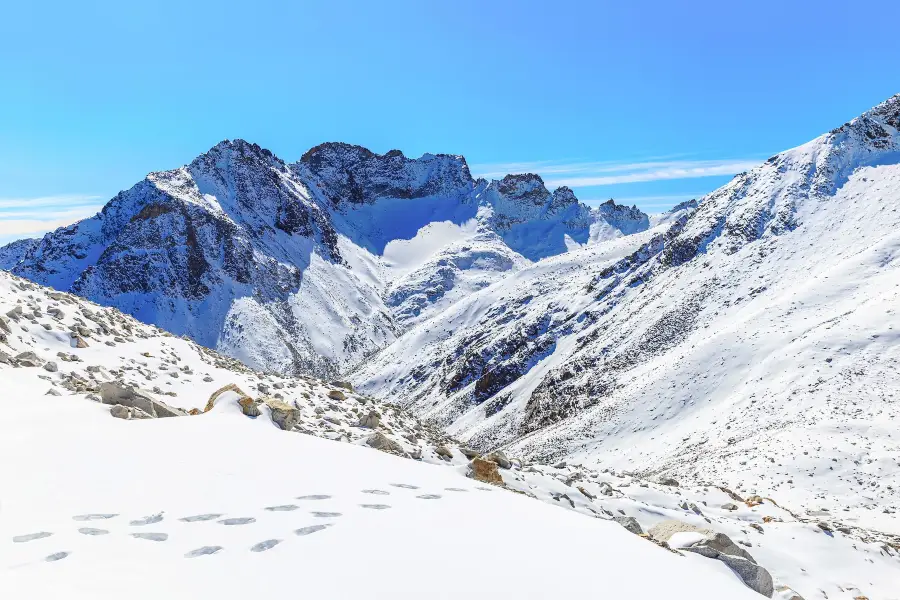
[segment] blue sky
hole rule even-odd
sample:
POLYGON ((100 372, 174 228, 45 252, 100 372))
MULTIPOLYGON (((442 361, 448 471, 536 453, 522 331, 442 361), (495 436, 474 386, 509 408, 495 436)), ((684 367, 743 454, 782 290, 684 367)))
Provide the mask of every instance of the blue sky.
POLYGON ((139 181, 148 171, 178 167, 224 138, 248 138, 291 162, 316 143, 337 140, 360 144, 380 153, 396 147, 411 156, 440 151, 465 155, 476 175, 536 170, 552 185, 569 184, 581 199, 594 202, 613 197, 654 212, 719 187, 733 175, 776 152, 804 142, 840 124, 900 90, 900 67, 894 23, 900 22, 900 3, 894 2, 794 2, 492 2, 488 1, 256 2, 61 2, 6 3, 0 30, 0 241, 36 234, 92 213, 108 198, 139 181))

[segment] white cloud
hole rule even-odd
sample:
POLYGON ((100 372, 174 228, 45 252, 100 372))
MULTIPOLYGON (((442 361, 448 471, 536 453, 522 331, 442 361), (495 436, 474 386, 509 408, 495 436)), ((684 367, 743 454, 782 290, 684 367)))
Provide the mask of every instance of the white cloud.
POLYGON ((763 159, 716 159, 714 160, 649 160, 633 162, 581 162, 563 163, 547 161, 476 165, 471 166, 472 172, 488 179, 499 178, 508 173, 536 172, 542 176, 549 187, 567 186, 572 187, 585 187, 667 180, 700 178, 713 176, 732 175, 753 168, 761 163, 763 159))
POLYGON ((0 198, 0 240, 11 240, 23 237, 35 237, 59 227, 65 226, 95 214, 102 205, 98 196, 75 195, 62 195, 33 198, 0 198))

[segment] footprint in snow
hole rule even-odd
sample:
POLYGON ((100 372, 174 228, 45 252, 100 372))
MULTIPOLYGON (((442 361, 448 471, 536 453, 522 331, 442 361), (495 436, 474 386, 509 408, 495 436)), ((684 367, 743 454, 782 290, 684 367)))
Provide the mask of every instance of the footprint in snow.
POLYGON ((186 558, 194 558, 207 555, 211 555, 223 550, 223 546, 205 546, 188 552, 183 556, 186 558))
POLYGON ((418 497, 416 498, 429 500, 440 499, 442 496, 438 494, 425 494, 417 496, 418 497))
POLYGON ((251 547, 250 552, 262 552, 270 549, 281 543, 282 540, 274 539, 270 539, 258 543, 251 547))
POLYGON ((243 517, 241 518, 229 518, 218 521, 218 523, 225 525, 243 525, 253 523, 257 520, 252 517, 243 517))
POLYGON ((131 536, 138 539, 142 539, 152 541, 162 542, 168 539, 168 533, 132 533, 131 536))
POLYGON ((84 535, 97 536, 109 534, 109 531, 104 529, 92 528, 84 527, 86 528, 79 528, 78 532, 84 535))
POLYGON ((412 484, 398 483, 392 483, 389 485, 399 488, 415 490, 415 489, 419 489, 419 486, 411 485, 412 484))
POLYGON ((364 508, 376 510, 382 510, 391 508, 391 506, 390 505, 380 504, 361 504, 360 506, 364 508))
POLYGON ((156 514, 144 517, 140 519, 133 520, 128 523, 132 526, 141 526, 158 523, 163 520, 163 513, 161 512, 156 514))
POLYGON ((316 511, 312 511, 311 514, 316 517, 323 518, 338 517, 342 516, 342 513, 338 512, 316 511))
POLYGON ((375 495, 388 495, 391 493, 390 492, 382 490, 376 489, 365 489, 367 490, 362 490, 362 493, 370 494, 375 495))
POLYGON ((194 515, 190 516, 181 518, 180 521, 185 522, 196 522, 209 521, 217 519, 223 516, 223 514, 215 513, 209 513, 205 514, 194 515))
POLYGON ((45 538, 54 535, 50 532, 38 532, 34 533, 16 536, 12 538, 14 543, 22 543, 32 541, 39 539, 45 538))
POLYGON ((265 508, 266 511, 277 512, 281 512, 298 510, 301 507, 291 504, 286 505, 281 505, 266 507, 265 508))
POLYGON ((331 497, 330 495, 320 494, 313 494, 311 495, 297 496, 297 500, 321 500, 330 499, 331 497))
POLYGON ((71 553, 63 551, 64 552, 58 552, 47 556, 45 559, 46 562, 54 562, 66 558, 71 553))
POLYGON ((107 520, 118 516, 118 514, 110 513, 93 513, 89 514, 85 514, 81 515, 73 516, 73 520, 80 521, 107 520))
POLYGON ((319 525, 315 525, 303 527, 298 529, 293 532, 299 536, 304 536, 309 535, 316 532, 321 531, 331 526, 331 524, 323 524, 319 525))
POLYGON ((476 489, 489 492, 493 491, 491 488, 479 486, 476 486, 475 490, 476 489))
POLYGON ((463 488, 449 487, 444 489, 447 491, 460 492, 468 492, 468 490, 463 488))

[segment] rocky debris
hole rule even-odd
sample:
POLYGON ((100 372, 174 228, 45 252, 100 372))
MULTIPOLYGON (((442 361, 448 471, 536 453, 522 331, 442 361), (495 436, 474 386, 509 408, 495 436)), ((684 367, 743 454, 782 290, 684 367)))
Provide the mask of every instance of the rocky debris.
POLYGON ((266 398, 263 403, 268 407, 272 421, 283 430, 288 431, 292 429, 300 422, 302 414, 300 410, 295 408, 283 401, 273 398, 266 398))
POLYGON ((58 372, 58 366, 56 362, 52 361, 49 361, 45 363, 42 367, 45 371, 53 373, 58 372))
POLYGON ((501 468, 506 469, 512 468, 512 463, 502 451, 494 451, 483 457, 485 460, 490 461, 496 464, 501 468))
POLYGON ((665 476, 667 477, 661 477, 658 481, 660 485, 675 487, 679 487, 679 482, 675 479, 671 477, 665 476))
POLYGON ((483 482, 498 485, 503 485, 503 480, 499 472, 498 465, 496 462, 490 461, 482 458, 476 457, 469 464, 467 476, 483 482))
POLYGON ((346 381, 332 381, 329 385, 347 390, 347 391, 351 392, 355 391, 351 383, 346 381))
POLYGON ((722 505, 719 507, 725 510, 734 511, 738 510, 738 506, 736 504, 732 503, 727 503, 722 505))
POLYGON ((613 520, 630 532, 637 535, 643 535, 644 532, 639 523, 634 517, 626 516, 614 516, 613 520))
POLYGON ((756 563, 751 555, 732 541, 727 535, 676 520, 669 520, 658 524, 648 530, 648 535, 659 542, 668 542, 675 534, 685 532, 702 534, 702 539, 692 543, 679 547, 680 550, 692 552, 711 558, 720 560, 730 567, 748 587, 767 597, 772 597, 774 590, 774 584, 771 576, 768 571, 756 563))
POLYGON ((389 438, 381 432, 375 432, 366 439, 366 445, 381 451, 400 456, 407 456, 407 455, 402 446, 397 442, 389 438))

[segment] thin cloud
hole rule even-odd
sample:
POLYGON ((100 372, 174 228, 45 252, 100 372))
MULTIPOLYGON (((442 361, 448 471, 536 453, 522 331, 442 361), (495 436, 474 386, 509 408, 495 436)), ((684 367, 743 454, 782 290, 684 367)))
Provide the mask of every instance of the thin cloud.
POLYGON ((0 198, 0 240, 10 240, 22 237, 36 237, 54 229, 68 225, 95 214, 102 205, 98 196, 76 195, 62 195, 33 198, 0 198))
POLYGON ((478 165, 472 166, 472 172, 486 178, 498 178, 508 173, 534 172, 541 175, 548 186, 586 187, 668 180, 701 178, 714 176, 731 175, 750 169, 760 164, 762 159, 747 159, 683 160, 648 160, 632 162, 579 162, 563 163, 547 161, 543 162, 527 162, 478 165))

